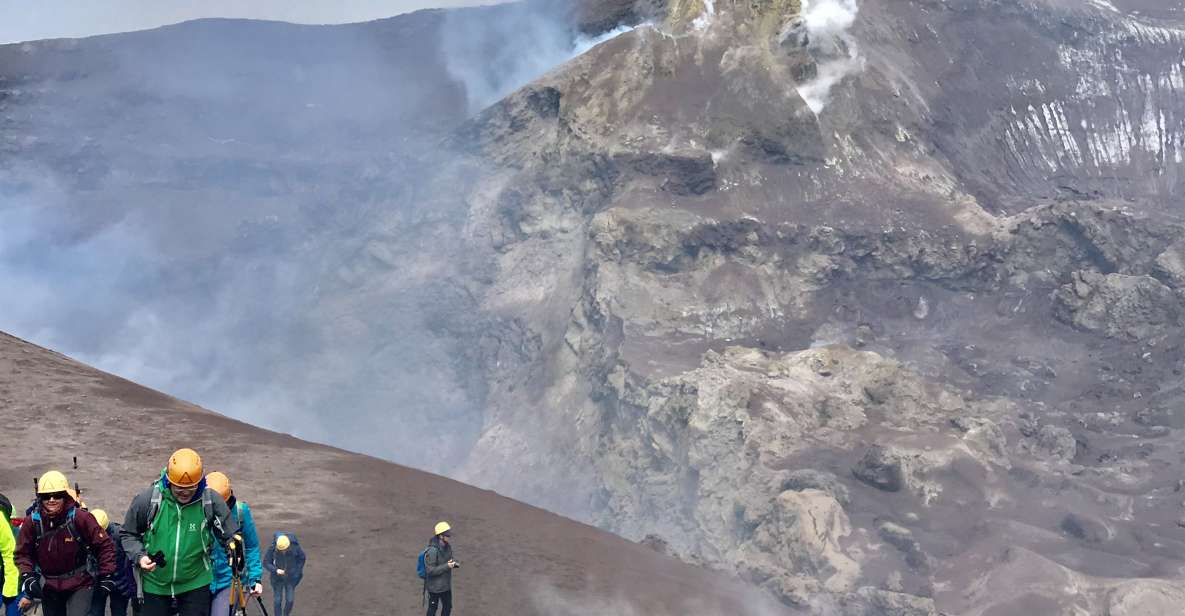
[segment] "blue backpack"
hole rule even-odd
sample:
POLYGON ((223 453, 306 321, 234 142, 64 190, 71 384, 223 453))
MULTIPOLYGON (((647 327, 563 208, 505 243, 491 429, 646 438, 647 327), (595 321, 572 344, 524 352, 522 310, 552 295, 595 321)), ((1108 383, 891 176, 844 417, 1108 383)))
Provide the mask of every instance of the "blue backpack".
POLYGON ((420 552, 417 561, 416 571, 419 578, 426 581, 427 575, 425 558, 429 547, 420 552))

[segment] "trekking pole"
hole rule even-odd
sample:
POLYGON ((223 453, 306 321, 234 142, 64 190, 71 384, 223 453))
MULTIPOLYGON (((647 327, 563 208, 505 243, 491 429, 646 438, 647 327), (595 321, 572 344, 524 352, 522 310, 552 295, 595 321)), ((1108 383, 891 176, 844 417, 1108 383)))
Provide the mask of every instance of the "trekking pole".
POLYGON ((228 545, 228 559, 232 574, 231 601, 231 612, 246 616, 248 603, 245 586, 242 577, 246 564, 245 548, 241 536, 236 535, 228 545))
POLYGON ((232 582, 232 613, 237 613, 246 616, 248 603, 246 598, 245 589, 241 578, 236 576, 232 582))
POLYGON ((269 616, 269 615, 265 607, 261 596, 256 596, 256 598, 263 616, 269 616))
POLYGON ((133 575, 137 590, 137 595, 135 600, 140 608, 142 609, 144 604, 144 595, 142 579, 142 573, 138 562, 133 569, 133 575))

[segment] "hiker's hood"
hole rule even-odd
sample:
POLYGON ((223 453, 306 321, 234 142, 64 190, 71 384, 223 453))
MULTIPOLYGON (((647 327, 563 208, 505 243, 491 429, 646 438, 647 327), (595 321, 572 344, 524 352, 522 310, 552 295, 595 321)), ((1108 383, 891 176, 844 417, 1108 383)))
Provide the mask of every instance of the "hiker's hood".
POLYGON ((292 533, 280 531, 280 532, 274 532, 272 544, 274 546, 281 535, 287 536, 292 546, 299 546, 299 541, 296 535, 292 533))

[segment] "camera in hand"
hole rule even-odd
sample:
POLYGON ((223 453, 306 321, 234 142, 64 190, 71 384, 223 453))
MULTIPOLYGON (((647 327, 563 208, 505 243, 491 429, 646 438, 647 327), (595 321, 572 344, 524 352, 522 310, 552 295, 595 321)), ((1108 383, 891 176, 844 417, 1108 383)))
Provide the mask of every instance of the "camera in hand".
POLYGON ((159 567, 163 568, 167 566, 167 562, 164 555, 163 551, 159 550, 150 556, 150 559, 159 567))

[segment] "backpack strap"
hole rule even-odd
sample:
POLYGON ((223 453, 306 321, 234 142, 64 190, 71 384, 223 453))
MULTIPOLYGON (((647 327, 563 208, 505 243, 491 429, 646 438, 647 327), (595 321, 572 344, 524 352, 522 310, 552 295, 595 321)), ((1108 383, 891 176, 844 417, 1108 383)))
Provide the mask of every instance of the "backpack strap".
POLYGON ((154 485, 151 494, 148 512, 146 522, 146 534, 154 529, 157 516, 161 508, 163 500, 163 495, 160 489, 154 485))
POLYGON ((77 547, 77 560, 80 564, 73 570, 64 574, 52 576, 41 574, 46 580, 66 579, 88 570, 92 552, 91 546, 83 540, 76 527, 75 518, 77 507, 68 510, 65 524, 46 532, 44 525, 44 520, 37 509, 32 514, 32 518, 35 522, 34 531, 34 546, 39 545, 42 539, 50 535, 54 535, 64 530, 68 532, 77 547))
MULTIPOLYGON (((66 523, 62 526, 51 530, 48 534, 52 534, 59 531, 63 528, 67 529, 73 539, 78 542, 80 537, 75 526, 75 518, 76 508, 72 508, 68 511, 66 523)), ((33 522, 36 522, 35 531, 35 543, 39 543, 42 538, 47 534, 45 530, 43 519, 38 509, 32 515, 33 522)))
POLYGON ((225 528, 223 527, 221 519, 218 518, 214 510, 213 500, 210 489, 208 487, 202 491, 202 504, 206 520, 211 529, 215 531, 216 538, 220 540, 225 536, 225 528))

